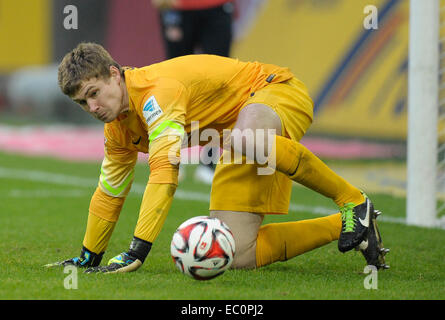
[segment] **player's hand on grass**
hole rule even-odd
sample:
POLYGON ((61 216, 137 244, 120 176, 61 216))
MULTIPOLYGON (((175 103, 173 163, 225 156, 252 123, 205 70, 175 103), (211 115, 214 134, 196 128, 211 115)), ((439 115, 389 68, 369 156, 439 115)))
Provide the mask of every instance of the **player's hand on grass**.
POLYGON ((138 238, 137 237, 133 237, 128 251, 123 252, 109 260, 107 266, 93 266, 87 269, 84 273, 113 273, 130 272, 135 271, 141 267, 147 256, 151 248, 152 243, 138 238))
POLYGON ((129 272, 137 270, 142 264, 140 260, 132 256, 128 253, 124 252, 109 260, 108 265, 106 266, 101 266, 91 267, 86 270, 85 273, 112 273, 129 272))
POLYGON ((100 254, 96 254, 90 251, 86 248, 84 247, 83 246, 79 257, 76 257, 69 259, 53 263, 47 264, 46 263, 45 267, 68 266, 73 266, 83 268, 95 267, 99 266, 100 263, 102 259, 103 253, 100 254))

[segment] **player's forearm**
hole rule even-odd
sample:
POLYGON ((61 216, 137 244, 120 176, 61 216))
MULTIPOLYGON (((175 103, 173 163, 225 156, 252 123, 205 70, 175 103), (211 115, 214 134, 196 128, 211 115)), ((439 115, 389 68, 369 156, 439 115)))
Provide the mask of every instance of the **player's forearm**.
POLYGON ((134 236, 148 242, 153 243, 159 234, 161 230, 171 206, 176 188, 176 184, 157 184, 149 183, 145 191, 142 202, 138 220, 135 231, 134 236))
POLYGON ((111 222, 100 218, 90 213, 88 217, 87 227, 83 241, 83 246, 93 253, 100 254, 104 253, 107 247, 113 231, 117 222, 111 222))
POLYGON ((129 254, 143 262, 151 249, 152 244, 158 236, 163 226, 169 210, 171 206, 178 182, 178 175, 181 140, 179 136, 164 136, 160 137, 158 132, 158 138, 151 141, 149 162, 150 168, 150 176, 142 201, 138 220, 130 247, 129 254))
POLYGON ((99 254, 104 252, 107 247, 116 223, 119 217, 125 198, 112 197, 106 194, 98 187, 93 195, 90 204, 88 221, 86 231, 83 242, 84 247, 93 252, 99 254))

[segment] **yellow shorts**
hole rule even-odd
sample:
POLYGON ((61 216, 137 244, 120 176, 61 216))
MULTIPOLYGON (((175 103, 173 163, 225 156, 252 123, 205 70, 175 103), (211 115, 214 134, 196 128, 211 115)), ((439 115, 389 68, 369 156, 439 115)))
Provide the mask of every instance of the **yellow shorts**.
MULTIPOLYGON (((285 174, 277 171, 270 175, 258 175, 258 164, 229 164, 217 163, 211 193, 210 210, 238 211, 268 214, 287 214, 290 201, 292 182, 285 174)), ((304 84, 299 79, 294 78, 281 83, 271 84, 261 89, 246 101, 243 107, 247 105, 257 103, 266 105, 273 109, 280 117, 282 126, 282 136, 298 141, 302 138, 312 122, 313 116, 313 103, 304 84)))

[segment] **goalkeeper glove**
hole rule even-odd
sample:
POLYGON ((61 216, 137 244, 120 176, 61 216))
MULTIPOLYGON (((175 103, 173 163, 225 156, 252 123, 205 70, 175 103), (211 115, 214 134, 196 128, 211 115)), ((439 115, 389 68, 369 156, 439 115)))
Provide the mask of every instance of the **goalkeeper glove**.
POLYGON ((48 264, 44 266, 46 267, 63 266, 67 266, 71 265, 82 268, 95 267, 99 265, 102 259, 104 253, 97 254, 90 251, 86 248, 83 246, 79 257, 76 257, 62 261, 48 264))
POLYGON ((141 267, 152 246, 152 243, 138 238, 134 236, 129 249, 129 250, 118 255, 110 259, 107 266, 101 266, 91 267, 86 270, 85 273, 107 273, 128 272, 135 271, 141 267))

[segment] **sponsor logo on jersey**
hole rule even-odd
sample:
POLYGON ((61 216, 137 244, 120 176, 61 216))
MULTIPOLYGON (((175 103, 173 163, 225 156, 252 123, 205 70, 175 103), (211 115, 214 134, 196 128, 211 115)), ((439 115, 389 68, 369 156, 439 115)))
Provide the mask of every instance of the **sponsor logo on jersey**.
POLYGON ((163 112, 156 100, 154 96, 150 96, 144 104, 143 108, 143 112, 144 118, 145 118, 148 125, 150 125, 160 117, 163 113, 163 112))

